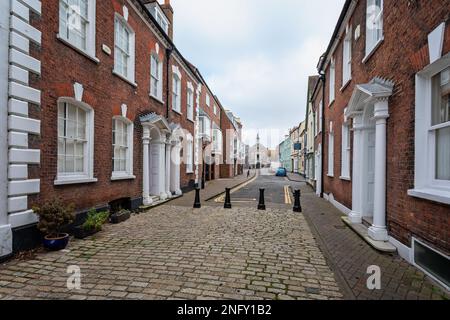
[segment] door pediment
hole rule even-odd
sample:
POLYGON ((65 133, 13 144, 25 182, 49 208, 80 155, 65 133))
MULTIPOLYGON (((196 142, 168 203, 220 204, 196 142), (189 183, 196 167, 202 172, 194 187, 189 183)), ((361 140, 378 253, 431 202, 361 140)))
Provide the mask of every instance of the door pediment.
POLYGON ((151 114, 144 115, 140 117, 140 121, 143 127, 144 126, 151 127, 155 127, 159 129, 161 131, 171 131, 169 124, 166 119, 166 118, 162 116, 155 113, 149 113, 151 114))
POLYGON ((363 112, 368 105, 373 104, 376 99, 386 98, 390 97, 393 93, 394 83, 388 80, 376 77, 371 81, 369 83, 356 85, 348 106, 345 112, 345 115, 347 118, 351 118, 360 113, 363 112))

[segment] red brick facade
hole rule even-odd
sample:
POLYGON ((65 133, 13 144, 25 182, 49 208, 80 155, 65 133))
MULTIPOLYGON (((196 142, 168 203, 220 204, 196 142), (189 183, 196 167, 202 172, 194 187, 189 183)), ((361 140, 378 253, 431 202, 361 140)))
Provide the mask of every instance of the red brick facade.
MULTIPOLYGON (((333 54, 336 62, 335 101, 330 104, 329 93, 330 65, 326 67, 326 80, 324 108, 325 112, 325 126, 324 133, 327 138, 330 129, 329 124, 333 121, 334 139, 334 177, 327 177, 329 140, 325 137, 324 154, 324 193, 333 195, 334 199, 348 208, 352 209, 352 182, 340 179, 341 171, 341 128, 344 121, 344 110, 348 105, 356 85, 367 83, 377 76, 394 82, 394 92, 389 101, 389 117, 387 121, 387 182, 386 193, 387 201, 386 210, 388 233, 393 237, 409 247, 413 236, 424 241, 448 255, 450 251, 450 206, 444 204, 416 198, 408 195, 408 190, 414 188, 415 138, 415 74, 430 63, 428 51, 428 36, 441 22, 446 22, 446 26, 443 55, 450 53, 450 25, 449 16, 450 0, 417 2, 384 0, 384 40, 368 59, 362 63, 366 55, 365 45, 366 15, 366 1, 358 1, 348 23, 354 32, 359 25, 361 37, 356 40, 352 36, 352 70, 350 83, 343 87, 342 79, 343 41, 341 37, 333 54)), ((315 97, 316 107, 321 98, 315 97)))
MULTIPOLYGON (((138 117, 153 112, 167 119, 167 123, 177 123, 191 134, 195 142, 196 96, 198 84, 202 85, 200 106, 219 127, 221 108, 215 101, 214 95, 203 80, 172 44, 171 38, 159 30, 153 17, 136 1, 114 0, 96 1, 95 56, 98 60, 89 57, 58 38, 59 26, 59 0, 42 1, 42 17, 31 22, 42 32, 42 49, 32 49, 33 55, 41 60, 42 68, 42 77, 33 78, 31 84, 42 91, 42 109, 29 112, 36 118, 41 120, 41 137, 31 142, 41 150, 41 167, 30 166, 30 177, 41 179, 41 193, 29 198, 30 206, 50 200, 55 196, 60 197, 65 201, 75 203, 79 212, 93 207, 103 207, 115 199, 126 198, 140 202, 142 198, 142 172, 143 168, 142 127, 138 117), (89 105, 94 111, 94 154, 93 176, 98 182, 63 185, 56 185, 58 141, 57 132, 57 100, 62 97, 74 97, 74 82, 83 85, 83 102, 89 105), (112 118, 121 114, 121 107, 124 103, 127 107, 127 118, 134 123, 133 144, 133 174, 135 179, 112 181, 112 118), (128 23, 135 33, 135 85, 113 74, 114 64, 114 14, 124 15, 124 5, 128 10, 128 23), (162 101, 150 96, 150 54, 157 54, 163 65, 162 72, 162 101), (181 74, 181 113, 172 110, 172 66, 176 66, 181 74), (187 119, 187 85, 190 81, 194 89, 194 113, 193 120, 187 119), (206 94, 210 95, 210 107, 206 107, 206 94), (216 103, 217 115, 212 111, 216 103)), ((187 173, 184 160, 180 169, 181 189, 193 188, 195 184, 195 165, 193 173, 187 173)), ((220 168, 218 163, 210 171, 209 179, 219 178, 220 168)), ((186 161, 186 151, 182 147, 181 158, 186 161)))

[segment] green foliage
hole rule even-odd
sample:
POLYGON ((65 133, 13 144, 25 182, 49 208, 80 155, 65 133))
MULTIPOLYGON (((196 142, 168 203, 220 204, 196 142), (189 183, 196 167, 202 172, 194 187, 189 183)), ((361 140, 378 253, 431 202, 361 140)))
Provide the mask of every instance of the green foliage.
POLYGON ((95 209, 91 209, 88 213, 87 218, 85 222, 82 226, 84 230, 92 230, 101 231, 102 227, 103 224, 107 221, 109 217, 109 213, 108 211, 100 212, 96 212, 96 210, 95 209))
POLYGON ((60 199, 56 198, 51 201, 44 204, 40 207, 34 207, 33 210, 39 217, 38 229, 46 235, 51 236, 58 237, 61 233, 61 229, 65 226, 70 224, 74 222, 75 216, 75 211, 74 213, 75 206, 72 204, 68 205, 64 205, 60 199))

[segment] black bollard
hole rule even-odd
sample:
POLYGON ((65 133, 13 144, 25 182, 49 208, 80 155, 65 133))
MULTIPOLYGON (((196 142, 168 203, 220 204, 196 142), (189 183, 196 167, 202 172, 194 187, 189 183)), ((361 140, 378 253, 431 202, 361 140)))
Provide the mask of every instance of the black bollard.
POLYGON ((231 202, 230 189, 228 188, 226 188, 226 193, 224 207, 226 209, 231 209, 232 207, 231 202))
POLYGON ((196 188, 195 200, 193 208, 197 209, 201 208, 200 195, 200 188, 196 188))
POLYGON ((301 213, 302 211, 301 203, 300 202, 301 191, 299 190, 295 190, 294 195, 294 199, 295 199, 293 211, 296 212, 301 213))
POLYGON ((266 210, 265 200, 264 199, 264 195, 265 189, 260 189, 260 195, 259 199, 258 210, 266 210))

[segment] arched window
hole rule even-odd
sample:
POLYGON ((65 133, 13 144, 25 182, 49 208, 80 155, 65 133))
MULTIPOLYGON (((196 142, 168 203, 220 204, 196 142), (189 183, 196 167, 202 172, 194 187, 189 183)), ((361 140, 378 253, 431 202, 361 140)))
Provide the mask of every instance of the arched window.
POLYGON ((131 121, 123 117, 115 117, 112 121, 112 144, 113 148, 112 157, 112 166, 113 170, 112 175, 112 180, 129 179, 134 178, 133 173, 133 125, 131 121))
POLYGON ((88 182, 92 182, 96 181, 93 177, 93 151, 94 113, 91 107, 86 104, 71 98, 61 98, 58 102, 58 149, 57 178, 54 184, 64 184, 88 182))

